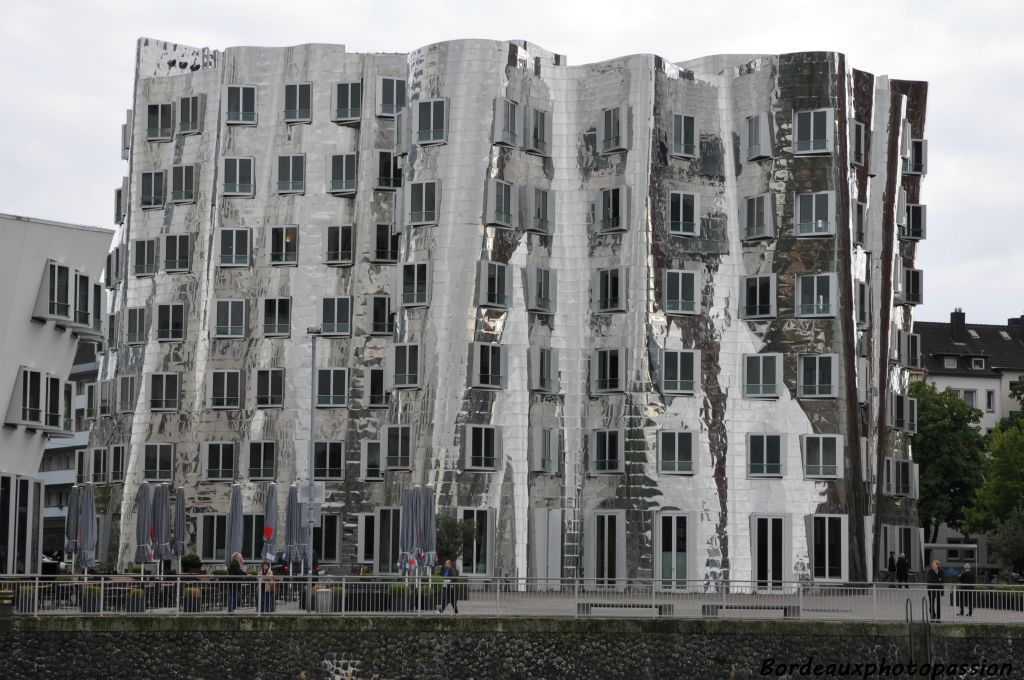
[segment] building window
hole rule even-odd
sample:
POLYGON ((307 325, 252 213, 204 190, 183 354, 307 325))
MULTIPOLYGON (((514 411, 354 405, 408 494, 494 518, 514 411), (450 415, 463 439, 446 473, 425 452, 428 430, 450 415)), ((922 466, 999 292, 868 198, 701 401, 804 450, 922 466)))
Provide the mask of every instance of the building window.
POLYGON ((127 325, 126 342, 129 344, 140 344, 146 342, 145 312, 145 308, 129 308, 127 311, 127 325))
POLYGON ((429 293, 429 263, 407 263, 402 265, 400 269, 401 275, 400 283, 401 299, 401 305, 407 307, 428 305, 429 293))
POLYGON ((908 368, 921 368, 920 334, 908 333, 900 331, 898 339, 899 345, 900 358, 904 366, 908 368))
POLYGON ((245 300, 216 300, 215 305, 215 316, 214 337, 223 339, 240 338, 245 337, 245 300))
POLYGON ((387 382, 384 369, 376 368, 366 369, 364 381, 364 404, 366 408, 386 408, 390 403, 390 393, 387 389, 387 382))
POLYGON ((179 132, 182 134, 188 134, 202 131, 202 119, 205 102, 205 97, 202 95, 192 95, 194 96, 180 98, 179 103, 179 132))
POLYGON ((320 527, 313 527, 313 538, 314 548, 320 562, 338 562, 340 555, 339 551, 340 541, 340 516, 336 514, 330 514, 322 513, 320 527))
POLYGON ((797 317, 833 317, 835 313, 835 274, 827 274, 797 275, 797 317))
POLYGON ((600 190, 600 211, 599 232, 625 231, 627 227, 628 202, 626 187, 616 187, 600 190))
POLYGON ((591 432, 589 436, 590 472, 594 474, 621 473, 623 469, 623 443, 622 430, 596 430, 591 432))
POLYGON ((270 243, 269 262, 274 265, 288 264, 297 264, 298 231, 298 227, 294 225, 270 227, 270 243))
POLYGON ((314 478, 322 480, 333 479, 342 479, 344 470, 344 442, 338 441, 317 441, 314 446, 314 478))
POLYGON ((810 236, 831 235, 835 234, 834 223, 832 217, 833 191, 811 193, 796 193, 795 219, 797 236, 810 236))
POLYGON ((23 368, 22 373, 22 410, 21 421, 31 423, 42 423, 43 417, 42 372, 23 368))
MULTIPOLYGON (((70 317, 70 268, 50 261, 48 271, 48 313, 52 316, 56 316, 66 318, 70 317)), ((144 241, 136 241, 136 251, 140 243, 151 243, 144 241)), ((139 266, 136 258, 136 273, 138 273, 139 266)), ((155 242, 152 243, 155 252, 155 242)))
POLYGON ((173 135, 172 104, 150 104, 147 108, 147 120, 146 137, 148 141, 169 141, 173 135))
POLYGON ((264 515, 256 514, 245 514, 243 517, 243 546, 241 552, 244 560, 259 560, 264 538, 264 525, 265 519, 264 515))
POLYGON ((371 312, 371 333, 376 335, 380 334, 389 335, 394 332, 394 316, 391 311, 390 296, 373 296, 370 298, 371 312))
POLYGON ((172 181, 171 202, 193 202, 195 195, 195 185, 196 165, 177 165, 172 167, 172 181))
POLYGON ((385 465, 387 469, 411 469, 412 450, 414 439, 411 425, 387 425, 385 429, 385 465))
POLYGON ((232 124, 255 124, 257 120, 256 113, 256 86, 228 86, 228 104, 227 123, 232 124))
POLYGON ((264 316, 263 331, 265 336, 287 336, 290 332, 290 298, 268 298, 264 300, 264 316))
POLYGON ((592 352, 590 371, 591 375, 591 389, 593 393, 623 392, 625 388, 625 358, 626 350, 617 348, 596 350, 592 352))
POLYGON ((675 394, 684 395, 693 395, 699 390, 700 380, 700 351, 688 350, 672 350, 662 349, 661 393, 667 395, 675 394))
POLYGON ((751 319, 760 318, 771 318, 776 316, 776 279, 774 274, 768 275, 751 276, 743 277, 741 310, 743 318, 751 319))
POLYGON ((799 360, 799 397, 804 398, 834 398, 836 394, 836 376, 834 368, 837 362, 836 355, 827 354, 819 355, 800 355, 799 360))
POLYGON ((399 162, 398 156, 388 151, 378 151, 378 164, 377 189, 395 189, 402 186, 402 171, 399 162))
POLYGON ((381 457, 381 445, 379 441, 371 441, 363 440, 361 448, 360 473, 360 481, 379 481, 383 480, 382 464, 381 457))
POLYGON ((377 116, 392 117, 401 109, 405 106, 405 96, 406 82, 400 79, 386 77, 378 79, 377 116))
POLYGON ((864 123, 853 121, 851 127, 852 140, 851 149, 851 159, 853 164, 861 166, 865 165, 866 134, 865 136, 866 128, 864 123))
POLYGON ((923 271, 918 269, 910 269, 908 268, 904 270, 904 287, 902 295, 902 302, 909 305, 917 305, 923 303, 923 271))
POLYGON ((531 459, 532 463, 531 471, 548 474, 558 474, 560 465, 559 432, 557 428, 539 427, 531 427, 532 451, 531 459))
POLYGON ((501 444, 500 428, 493 426, 468 425, 466 435, 466 470, 475 470, 496 471, 500 466, 501 444))
POLYGON ((223 192, 224 196, 246 196, 250 197, 254 195, 253 164, 253 158, 224 158, 224 185, 223 192))
POLYGON ((747 398, 775 398, 780 396, 782 359, 782 354, 746 354, 744 358, 744 379, 743 396, 747 398))
POLYGON ((794 115, 794 153, 801 154, 828 152, 832 150, 832 121, 833 113, 831 109, 821 109, 809 111, 797 111, 794 115))
POLYGON ((774 208, 771 194, 761 194, 761 195, 746 197, 740 201, 740 222, 743 227, 743 239, 770 238, 774 236, 774 208))
POLYGON ((206 479, 211 481, 232 480, 234 476, 234 447, 233 443, 216 442, 207 444, 206 471, 206 479))
POLYGON ((492 511, 488 509, 470 509, 462 508, 460 512, 462 522, 468 527, 464 535, 463 548, 461 560, 461 572, 465 575, 472 575, 485 576, 491 574, 491 558, 493 551, 492 511))
POLYGON ((664 281, 665 310, 667 314, 692 314, 697 312, 696 290, 697 273, 692 271, 676 270, 665 270, 664 281))
POLYGON ((814 579, 837 580, 843 580, 843 566, 846 556, 845 546, 847 539, 845 516, 831 515, 814 515, 813 520, 813 536, 811 550, 811 561, 812 571, 814 579))
POLYGON ((695 118, 691 116, 679 114, 673 114, 672 119, 672 155, 677 157, 692 158, 696 156, 695 118))
POLYGON ((311 84, 307 83, 301 84, 290 84, 285 86, 285 103, 284 118, 285 122, 307 122, 311 120, 311 84))
POLYGON ((843 478, 843 445, 841 437, 836 435, 803 435, 802 440, 805 478, 843 478))
POLYGON ((867 223, 867 204, 858 201, 855 205, 854 239, 854 243, 862 246, 865 244, 867 223))
POLYGON ((677 235, 693 235, 697 233, 697 217, 699 213, 699 197, 695 193, 670 191, 669 195, 670 211, 670 233, 677 235))
POLYGON ((550 112, 535 109, 531 109, 530 114, 531 132, 529 150, 542 155, 546 155, 550 154, 552 134, 552 118, 550 112))
POLYGON ((957 357, 947 357, 949 356, 943 358, 943 365, 945 369, 956 369, 958 366, 958 361, 957 357))
POLYGON ((74 278, 75 285, 74 304, 74 322, 87 327, 90 323, 90 311, 89 307, 90 297, 90 286, 88 277, 76 271, 74 278))
POLYGON ((226 558, 226 547, 227 515, 202 514, 200 518, 200 559, 207 561, 225 562, 226 558))
POLYGON ((489 184, 488 203, 488 213, 487 224, 495 226, 508 227, 514 226, 514 220, 518 223, 518 192, 515 186, 510 183, 496 179, 492 179, 489 184))
POLYGON ((174 444, 146 444, 144 451, 144 468, 143 473, 144 479, 150 481, 171 480, 174 460, 174 444))
MULTIPOLYGON (((113 382, 109 380, 101 380, 97 384, 98 407, 97 412, 98 416, 111 416, 113 412, 113 382)), ((54 379, 48 376, 46 381, 47 387, 47 391, 51 398, 46 400, 47 408, 47 425, 51 424, 51 416, 56 415, 56 422, 52 425, 59 425, 59 404, 53 404, 57 407, 54 415, 51 401, 53 396, 59 397, 59 389, 51 389, 50 384, 54 379)), ((59 379, 56 380, 59 387, 59 379)))
POLYGON ((913 496, 915 477, 916 467, 910 460, 898 460, 887 457, 884 476, 884 490, 887 495, 904 496, 913 496))
POLYGON ((248 267, 250 263, 249 258, 249 229, 220 229, 220 253, 219 262, 221 267, 248 267))
POLYGON ((990 412, 995 412, 995 408, 996 394, 995 390, 986 390, 986 411, 992 413, 990 412))
POLYGON ((279 407, 283 406, 283 389, 284 369, 258 369, 256 373, 256 406, 260 408, 279 407))
POLYGON ((345 407, 347 403, 347 380, 348 374, 347 369, 339 368, 332 368, 328 369, 318 369, 318 383, 317 406, 323 408, 330 408, 345 407))
POLYGON ((349 265, 353 263, 353 238, 354 230, 352 225, 327 226, 327 240, 326 265, 349 265))
POLYGON ((602 313, 624 311, 626 307, 625 289, 626 285, 626 270, 621 268, 597 270, 593 275, 592 292, 595 313, 602 313))
POLYGON ((621 106, 602 110, 598 128, 598 135, 601 153, 625 150, 627 146, 627 141, 624 129, 624 124, 621 106))
POLYGON ((529 311, 550 314, 555 311, 556 282, 555 272, 548 269, 539 267, 531 264, 527 269, 527 307, 529 311))
POLYGON ((357 188, 357 154, 339 154, 331 156, 331 174, 329 188, 329 193, 340 194, 347 194, 354 193, 357 188))
POLYGON ((748 475, 752 477, 782 477, 783 471, 781 453, 781 435, 757 434, 748 434, 747 439, 748 465, 748 475))
POLYGON ((123 482, 125 474, 125 465, 126 461, 125 454, 125 445, 115 445, 111 447, 111 469, 110 482, 123 482))
POLYGON ((515 146, 520 143, 522 120, 519 114, 519 106, 516 102, 498 97, 495 101, 495 107, 493 127, 493 143, 498 145, 515 146))
POLYGON ((415 182, 410 185, 410 226, 437 224, 438 184, 435 180, 426 182, 415 182))
POLYGON ((150 409, 156 411, 168 411, 177 410, 179 398, 178 375, 170 373, 156 373, 151 376, 150 409))
POLYGON ((421 144, 441 143, 445 141, 445 100, 439 98, 438 100, 424 101, 419 102, 417 108, 417 141, 421 144))
POLYGON ((507 308, 511 300, 512 282, 508 265, 496 262, 484 261, 479 264, 479 277, 478 304, 483 307, 490 307, 507 308))
POLYGON ((251 480, 261 480, 265 479, 270 480, 274 479, 275 473, 276 443, 268 441, 261 442, 251 442, 249 446, 249 476, 251 480))
POLYGON ((746 117, 741 128, 741 148, 743 152, 743 158, 748 161, 760 158, 767 158, 772 156, 772 136, 767 113, 762 113, 746 117))
POLYGON ((304 192, 305 184, 305 156, 301 154, 295 155, 278 156, 278 182, 277 187, 278 193, 300 193, 304 192))
POLYGON ((241 381, 240 372, 236 370, 213 370, 211 374, 211 386, 210 403, 212 409, 237 409, 241 407, 241 381))
POLYGON ((530 370, 530 389, 538 392, 551 393, 557 391, 557 385, 558 367, 556 350, 550 348, 535 346, 531 346, 529 350, 530 370))
POLYGON ((136 393, 136 376, 132 375, 127 376, 123 375, 118 377, 118 388, 117 393, 118 401, 118 405, 117 409, 119 413, 130 413, 134 412, 136 393))
POLYGON ((531 218, 526 227, 528 231, 536 231, 541 233, 550 234, 552 230, 552 219, 554 215, 553 192, 549 190, 535 188, 533 191, 533 208, 531 212, 531 218))
POLYGON ((157 318, 158 322, 157 337, 158 341, 180 341, 184 339, 184 304, 162 304, 157 306, 157 318))
POLYGON ((693 445, 694 439, 693 432, 663 430, 658 433, 658 448, 659 472, 663 474, 694 474, 694 467, 693 445))
POLYGON ((506 386, 507 372, 507 353, 502 345, 486 343, 473 343, 473 360, 472 387, 491 389, 502 389, 506 386))
POLYGON ((190 235, 187 234, 167 235, 164 242, 165 250, 164 256, 165 270, 169 272, 175 272, 188 271, 190 267, 190 235))
POLYGON ((392 234, 392 228, 390 224, 376 224, 376 233, 375 246, 371 257, 372 261, 379 263, 396 263, 399 257, 400 242, 401 234, 392 234))
POLYGON ((322 300, 322 331, 324 335, 351 335, 351 297, 333 297, 322 300))
POLYGON ((905 239, 914 240, 921 240, 925 238, 926 234, 926 205, 920 204, 906 204, 906 216, 905 223, 901 228, 900 236, 905 239))
POLYGON ((143 172, 141 175, 141 190, 140 195, 142 208, 155 208, 162 207, 164 203, 165 172, 143 172))
POLYGON ((415 388, 419 386, 419 344, 398 344, 393 347, 393 373, 392 384, 395 389, 404 389, 415 388))
POLYGON ((335 89, 336 101, 335 114, 333 118, 334 122, 345 122, 358 121, 360 117, 361 107, 361 82, 337 83, 335 89))
POLYGON ((903 174, 920 175, 925 175, 927 172, 927 141, 919 139, 911 139, 909 147, 909 156, 903 159, 903 174))

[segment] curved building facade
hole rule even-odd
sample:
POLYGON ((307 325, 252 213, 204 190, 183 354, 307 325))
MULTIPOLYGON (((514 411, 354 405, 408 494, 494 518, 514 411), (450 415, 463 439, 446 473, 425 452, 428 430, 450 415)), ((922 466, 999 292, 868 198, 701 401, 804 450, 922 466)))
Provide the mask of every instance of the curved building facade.
POLYGON ((258 553, 266 490, 306 480, 309 419, 314 414, 315 476, 327 486, 316 543, 322 561, 394 572, 401 492, 414 483, 435 486, 439 512, 453 512, 476 527, 461 556, 463 573, 487 576, 596 578, 612 585, 649 577, 675 588, 689 581, 863 580, 874 575, 887 549, 919 554, 913 464, 906 440, 916 406, 902 395, 916 346, 910 315, 922 292, 915 247, 925 230, 918 185, 927 161, 923 127, 927 84, 879 77, 851 68, 843 54, 723 55, 674 64, 648 54, 578 66, 529 43, 468 40, 431 45, 408 54, 350 54, 338 45, 200 50, 143 38, 139 44, 135 99, 123 142, 130 173, 119 193, 120 245, 112 256, 113 333, 98 389, 118 395, 94 427, 91 445, 113 462, 105 527, 110 562, 132 557, 135 489, 143 478, 185 488, 190 546, 208 561, 221 561, 230 484, 243 486, 248 556, 258 553), (317 365, 311 366, 311 333, 317 334, 317 365))

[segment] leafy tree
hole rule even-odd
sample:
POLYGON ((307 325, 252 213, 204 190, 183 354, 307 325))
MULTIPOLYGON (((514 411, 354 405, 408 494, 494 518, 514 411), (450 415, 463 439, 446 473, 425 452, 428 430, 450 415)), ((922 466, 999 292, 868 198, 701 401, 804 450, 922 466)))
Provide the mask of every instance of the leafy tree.
POLYGON ((978 491, 974 506, 969 513, 968 524, 973 531, 990 531, 996 529, 1002 521, 1017 513, 1024 511, 1024 427, 1008 427, 994 429, 989 438, 988 456, 984 464, 985 483, 978 491))
POLYGON ((472 544, 474 523, 462 521, 452 514, 439 514, 437 518, 436 550, 438 555, 438 559, 442 562, 447 559, 456 560, 462 556, 464 547, 467 543, 472 544))
POLYGON ((997 525, 994 532, 989 536, 989 548, 997 554, 1001 564, 1006 568, 1019 573, 1024 572, 1024 511, 1017 510, 1000 521, 997 525))
POLYGON ((918 512, 928 542, 935 542, 940 524, 944 524, 959 530, 974 499, 976 491, 982 483, 982 465, 984 441, 978 426, 981 415, 979 411, 968 406, 951 391, 939 392, 934 386, 921 382, 910 384, 909 394, 917 400, 918 432, 912 436, 913 454, 920 467, 918 512))

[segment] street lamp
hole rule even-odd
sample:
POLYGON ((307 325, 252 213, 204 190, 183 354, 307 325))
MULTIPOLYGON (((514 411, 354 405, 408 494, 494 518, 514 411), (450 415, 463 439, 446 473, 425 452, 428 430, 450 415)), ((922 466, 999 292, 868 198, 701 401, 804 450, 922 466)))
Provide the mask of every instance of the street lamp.
POLYGON ((315 525, 312 509, 315 492, 314 472, 315 460, 314 428, 315 424, 317 371, 316 346, 318 337, 322 332, 320 326, 313 326, 306 329, 307 334, 311 337, 312 352, 311 361, 310 416, 308 455, 308 493, 307 504, 308 556, 307 603, 311 612, 315 606, 312 601, 313 595, 313 586, 312 579, 314 559, 314 541, 313 532, 315 525))

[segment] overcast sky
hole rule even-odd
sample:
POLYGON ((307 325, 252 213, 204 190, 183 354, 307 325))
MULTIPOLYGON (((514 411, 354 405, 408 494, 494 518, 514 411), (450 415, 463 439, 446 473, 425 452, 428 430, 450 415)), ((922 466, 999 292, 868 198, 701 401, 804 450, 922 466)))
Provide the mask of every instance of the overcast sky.
POLYGON ((119 155, 120 125, 131 102, 136 38, 144 36, 217 49, 241 45, 292 45, 312 42, 345 44, 351 52, 404 52, 434 42, 457 38, 525 39, 566 56, 573 65, 635 53, 654 53, 674 62, 714 53, 773 53, 830 49, 846 53, 852 65, 879 75, 930 81, 926 135, 929 140, 929 170, 921 199, 928 205, 928 238, 918 251, 925 274, 925 303, 914 316, 924 320, 947 320, 952 307, 964 307, 969 323, 1005 323, 1006 317, 1024 314, 1024 222, 1020 206, 1024 179, 1015 173, 1024 151, 1024 4, 1016 1, 820 2, 707 0, 662 2, 590 0, 487 2, 483 0, 347 0, 294 2, 199 2, 10 0, 1 13, 0 48, 4 87, 0 89, 0 212, 112 227, 113 191, 128 168, 119 155))

